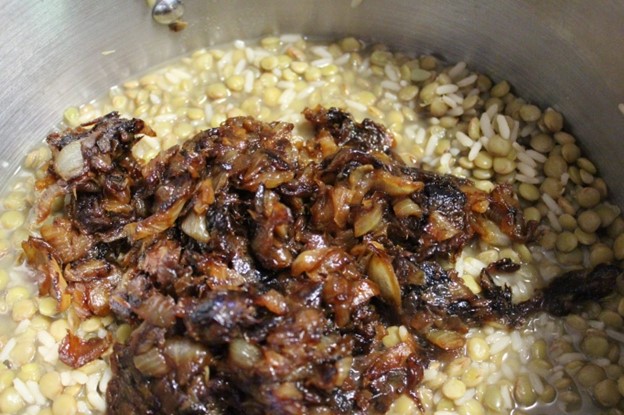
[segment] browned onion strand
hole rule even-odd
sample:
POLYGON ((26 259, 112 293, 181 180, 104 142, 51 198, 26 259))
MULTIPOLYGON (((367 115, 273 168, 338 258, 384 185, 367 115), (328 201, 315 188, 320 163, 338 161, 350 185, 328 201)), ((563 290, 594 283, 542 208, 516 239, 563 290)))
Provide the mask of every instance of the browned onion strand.
MULTIPOLYGON (((141 134, 153 134, 140 120, 123 120, 115 112, 78 129, 48 137, 54 156, 48 175, 38 185, 43 189, 60 189, 70 199, 64 214, 23 245, 28 262, 42 274, 41 292, 56 297, 61 310, 72 304, 80 318, 109 313, 136 327, 127 345, 115 344, 110 360, 114 374, 107 393, 109 413, 342 413, 381 413, 402 393, 413 394, 430 360, 463 348, 467 329, 491 320, 515 326, 530 313, 544 309, 557 314, 567 313, 577 301, 605 295, 620 271, 606 265, 591 272, 575 272, 571 280, 586 290, 572 289, 558 279, 531 300, 513 305, 509 288, 495 286, 489 273, 514 271, 512 261, 499 261, 486 267, 481 276, 482 295, 473 294, 454 270, 445 270, 441 261, 453 261, 475 237, 492 244, 531 241, 537 224, 525 221, 509 185, 497 185, 490 194, 475 188, 470 181, 405 166, 392 151, 393 139, 384 127, 367 120, 357 124, 347 112, 318 107, 303 112, 316 131, 312 139, 296 144, 291 139, 292 124, 277 122, 266 124, 247 117, 229 118, 221 127, 208 130, 143 164, 134 158, 131 150, 141 134), (410 334, 389 348, 382 345, 389 326, 401 322, 410 334), (78 142, 82 153, 82 168, 72 161, 67 171, 57 171, 57 165, 72 153, 78 142)), ((61 357, 74 367, 100 356, 108 347, 109 339, 83 340, 69 333, 61 357)))

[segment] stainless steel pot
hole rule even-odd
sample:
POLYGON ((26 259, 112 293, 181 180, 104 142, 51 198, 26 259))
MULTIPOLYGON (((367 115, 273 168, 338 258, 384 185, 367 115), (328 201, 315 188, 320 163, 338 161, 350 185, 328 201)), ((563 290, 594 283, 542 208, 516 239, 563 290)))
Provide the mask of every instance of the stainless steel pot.
POLYGON ((252 38, 274 32, 294 32, 326 37, 349 34, 390 44, 393 48, 415 52, 434 52, 451 61, 464 60, 495 78, 507 78, 519 94, 543 105, 552 105, 565 114, 568 128, 576 135, 591 158, 597 162, 619 205, 624 207, 624 191, 618 187, 624 176, 620 163, 624 158, 623 132, 624 116, 617 108, 624 96, 624 2, 604 0, 594 2, 578 0, 471 1, 449 0, 410 1, 406 0, 364 0, 355 8, 350 0, 256 0, 186 0, 184 19, 190 24, 183 32, 175 33, 151 20, 150 9, 143 0, 71 1, 40 1, 4 0, 0 5, 0 154, 2 183, 14 172, 29 147, 43 139, 48 131, 59 121, 64 108, 101 96, 111 86, 138 72, 199 47, 239 38, 252 38))

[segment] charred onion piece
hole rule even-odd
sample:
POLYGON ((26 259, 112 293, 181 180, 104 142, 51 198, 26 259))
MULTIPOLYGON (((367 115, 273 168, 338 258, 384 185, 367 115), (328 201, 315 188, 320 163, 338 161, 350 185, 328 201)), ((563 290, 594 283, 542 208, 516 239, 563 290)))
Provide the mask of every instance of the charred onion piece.
MULTIPOLYGON (((145 134, 154 134, 139 120, 123 120, 114 112, 79 128, 48 136, 53 155, 48 176, 36 183, 42 197, 35 210, 39 221, 45 220, 56 197, 67 197, 66 212, 23 244, 26 260, 40 275, 40 294, 54 296, 61 312, 71 304, 80 318, 111 313, 135 328, 127 344, 116 344, 110 357, 113 375, 106 394, 109 414, 323 413, 380 414, 402 393, 413 395, 429 361, 462 350, 466 330, 492 320, 514 326, 536 311, 547 310, 555 314, 567 313, 575 303, 607 294, 620 272, 616 267, 599 267, 591 273, 574 272, 560 278, 529 301, 514 305, 509 288, 495 285, 492 274, 516 271, 517 264, 505 261, 489 265, 481 275, 481 294, 474 294, 454 270, 445 270, 437 260, 453 261, 467 244, 477 238, 497 246, 530 241, 535 235, 535 222, 526 223, 510 186, 499 185, 490 194, 477 189, 470 181, 405 166, 393 153, 393 139, 385 128, 369 120, 358 123, 346 112, 318 107, 304 112, 316 135, 297 145, 290 137, 294 125, 277 122, 266 124, 247 117, 230 118, 218 128, 210 129, 144 163, 133 158, 132 147, 145 134), (401 341, 388 348, 383 344, 389 325, 403 324, 401 341)), ((109 348, 110 338, 85 340, 68 333, 60 348, 61 360, 74 368, 100 356, 109 348)))
POLYGON ((64 363, 73 368, 78 368, 98 358, 109 348, 112 343, 112 337, 109 333, 106 338, 93 338, 88 340, 84 340, 69 332, 59 345, 59 359, 64 363))

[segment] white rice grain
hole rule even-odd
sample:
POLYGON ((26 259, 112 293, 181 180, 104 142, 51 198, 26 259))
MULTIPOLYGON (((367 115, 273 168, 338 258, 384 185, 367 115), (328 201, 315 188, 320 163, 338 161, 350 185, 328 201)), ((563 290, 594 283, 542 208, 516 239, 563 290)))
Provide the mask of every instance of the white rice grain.
MULTIPOLYGON (((396 101, 397 99, 397 95, 388 91, 384 92, 384 97, 390 101, 396 101)), ((394 105, 395 109, 397 109, 396 106, 395 107, 394 105)))
POLYGON ((543 154, 531 149, 530 149, 526 151, 527 156, 528 155, 536 161, 540 163, 544 163, 547 159, 547 157, 543 154))
POLYGON ((9 358, 9 355, 15 346, 16 344, 16 339, 14 338, 10 338, 5 345, 0 353, 0 362, 3 362, 9 358))
POLYGON ((462 397, 455 400, 455 405, 460 407, 462 406, 470 400, 476 395, 476 390, 473 388, 469 388, 462 397))
POLYGON ((510 139, 511 133, 511 131, 508 123, 505 116, 501 114, 500 114, 496 116, 496 121, 498 126, 498 130, 501 136, 505 139, 510 139))
POLYGON ((439 140, 439 135, 437 134, 432 134, 427 142, 427 144, 424 151, 424 155, 431 156, 434 152, 439 140))
POLYGON ((21 334, 25 332, 28 328, 30 326, 31 322, 29 319, 25 319, 20 322, 14 330, 14 333, 17 334, 21 334))
POLYGON ((464 109, 462 106, 458 105, 458 106, 447 111, 447 115, 449 116, 458 117, 464 114, 464 109))
POLYGON ((362 112, 366 112, 367 110, 367 106, 359 102, 353 100, 345 99, 345 102, 351 109, 362 112))
POLYGON ((511 341, 510 337, 506 336, 502 338, 501 338, 491 345, 490 349, 490 353, 493 354, 497 354, 502 351, 506 349, 511 343, 511 341))
POLYGON ((90 413, 91 411, 88 404, 83 400, 81 399, 76 402, 76 407, 78 411, 79 414, 86 413, 90 413))
POLYGON ((501 395, 504 402, 504 408, 506 409, 510 409, 513 407, 513 403, 509 388, 505 385, 501 385, 501 395))
POLYGON ((75 382, 75 383, 83 385, 87 383, 89 379, 88 375, 85 374, 85 373, 78 370, 75 370, 71 372, 72 379, 73 378, 75 382))
POLYGON ((481 116, 480 119, 480 123, 481 131, 483 132, 484 136, 488 138, 494 135, 494 131, 492 128, 490 118, 488 114, 484 112, 481 116))
POLYGON ((222 72, 224 68, 232 62, 232 57, 233 51, 228 51, 230 52, 226 52, 220 60, 218 60, 217 65, 217 69, 221 72, 222 72))
POLYGON ((593 360, 593 363, 601 367, 606 367, 610 365, 611 363, 611 361, 607 358, 598 358, 593 360))
POLYGON ((563 365, 565 365, 571 362, 576 361, 585 361, 585 355, 582 353, 577 353, 571 352, 569 353, 565 353, 560 356, 557 358, 557 362, 563 365))
POLYGON ((561 216, 562 212, 561 208, 553 198, 549 195, 545 193, 542 194, 542 199, 548 208, 556 214, 561 216))
POLYGON ((499 109, 497 104, 493 104, 485 112, 489 118, 489 120, 493 120, 495 115, 497 114, 499 109))
POLYGON ((511 343, 513 350, 517 351, 521 350, 524 345, 524 343, 521 336, 519 332, 515 331, 512 331, 510 336, 511 338, 511 343))
POLYGON ((249 93, 253 90, 254 80, 254 73, 250 70, 249 70, 245 72, 244 77, 245 80, 243 89, 245 93, 249 93))
POLYGON ((619 111, 624 115, 624 103, 619 103, 618 106, 619 111))
POLYGON ((567 184, 570 178, 570 177, 569 173, 566 172, 562 174, 560 182, 565 187, 567 184))
POLYGON ((551 210, 550 209, 547 213, 547 217, 552 228, 557 232, 561 232, 562 228, 556 214, 551 210))
POLYGON ((389 80, 385 80, 380 83, 380 84, 382 88, 393 91, 398 91, 401 89, 400 85, 396 82, 389 80))
POLYGON ((589 326, 595 329, 599 330, 603 330, 605 326, 604 322, 595 320, 591 320, 587 322, 589 326))
POLYGON ((451 99, 455 102, 460 105, 462 104, 464 100, 463 96, 460 91, 458 94, 454 93, 447 94, 447 97, 451 99))
POLYGON ((242 59, 235 65, 233 73, 236 75, 240 75, 246 67, 247 65, 247 61, 246 59, 242 59))
POLYGON ((37 382, 33 380, 29 380, 25 382, 29 390, 33 396, 36 404, 41 405, 45 405, 47 400, 46 399, 42 394, 39 386, 37 382))
POLYGON ((529 166, 534 168, 538 166, 535 160, 531 157, 523 150, 520 151, 518 151, 516 156, 519 161, 529 166))
POLYGON ((544 391, 544 385, 540 377, 540 376, 535 373, 529 372, 528 377, 532 387, 538 395, 542 394, 544 391))
POLYGON ((284 43, 294 43, 302 40, 303 39, 301 35, 299 34, 284 34, 280 36, 280 41, 284 43))
POLYGON ((519 136, 522 137, 527 137, 531 135, 536 129, 536 127, 535 123, 527 123, 519 132, 519 136))
POLYGON ((71 386, 76 384, 76 381, 72 375, 70 371, 62 371, 64 372, 60 372, 60 376, 61 384, 64 386, 71 386))
POLYGON ((35 402, 35 398, 26 385, 21 379, 17 378, 13 379, 13 385, 15 389, 17 392, 27 404, 34 404, 35 402))
POLYGON ((332 60, 333 56, 332 55, 326 46, 315 46, 311 48, 310 47, 311 52, 321 58, 328 59, 332 60))
POLYGON ((461 74, 466 68, 466 62, 462 61, 461 61, 456 64, 448 71, 448 75, 452 78, 455 78, 461 74))
POLYGON ((442 85, 437 87, 436 90, 436 94, 441 95, 452 93, 456 92, 459 88, 457 85, 453 84, 445 84, 447 85, 442 85))
POLYGON ((100 395, 96 392, 88 392, 87 395, 87 401, 98 411, 102 412, 106 410, 106 403, 102 396, 100 395))
POLYGON ((245 55, 245 57, 248 63, 250 62, 254 62, 255 58, 255 51, 251 48, 248 47, 244 49, 245 55))
POLYGON ((476 141, 472 146, 469 152, 468 157, 469 161, 474 161, 479 153, 482 147, 482 143, 480 141, 476 141))
POLYGON ((513 126, 511 132, 510 140, 514 142, 514 143, 517 141, 519 133, 519 127, 520 125, 518 121, 512 121, 513 126))
POLYGON ((415 142, 418 144, 423 144, 425 140, 426 136, 426 131, 424 128, 420 128, 419 130, 418 128, 415 138, 415 142))
POLYGON ((112 376, 112 372, 109 366, 104 371, 98 385, 98 389, 100 393, 105 394, 108 386, 108 384, 112 376))
POLYGON ((474 142, 468 135, 461 131, 457 131, 459 132, 456 132, 455 136, 458 142, 462 145, 467 148, 470 148, 474 142))
POLYGON ((457 107, 459 105, 453 99, 446 95, 445 94, 442 98, 442 101, 446 103, 452 109, 457 107))
POLYGON ((283 92, 278 100, 281 110, 285 110, 292 102, 296 96, 296 92, 292 89, 288 89, 283 92))
POLYGON ((521 163, 517 163, 517 170, 522 174, 528 177, 536 177, 537 175, 537 171, 532 167, 523 162, 519 162, 521 163))
POLYGON ((276 86, 281 89, 294 89, 295 85, 294 82, 288 81, 282 81, 284 80, 277 82, 276 86))
POLYGON ((476 81, 478 77, 476 74, 472 74, 456 82, 456 85, 461 88, 464 87, 468 86, 472 84, 476 81))
POLYGON ((322 58, 315 60, 311 62, 311 65, 318 68, 322 68, 327 66, 331 64, 333 60, 331 57, 329 58, 322 58))
POLYGON ((512 368, 508 365, 502 364, 500 368, 501 372, 502 372, 504 377, 507 379, 512 381, 515 380, 516 376, 512 368))
POLYGON ((302 100, 306 98, 312 94, 314 92, 315 88, 314 86, 309 86, 305 88, 298 93, 297 98, 298 100, 302 100))
POLYGON ((392 81, 397 83, 400 79, 400 73, 398 69, 395 65, 389 63, 387 64, 386 64, 384 68, 384 72, 387 78, 392 81))
POLYGON ((475 276, 480 274, 482 270, 486 265, 485 263, 476 258, 472 257, 466 257, 463 262, 465 272, 471 275, 475 276))
POLYGON ((334 60, 334 64, 338 66, 342 66, 349 62, 349 61, 351 57, 349 53, 344 53, 344 54, 334 60))
POLYGON ((623 344, 624 344, 624 333, 619 332, 615 330, 610 329, 606 329, 605 332, 607 335, 608 336, 617 341, 623 344))

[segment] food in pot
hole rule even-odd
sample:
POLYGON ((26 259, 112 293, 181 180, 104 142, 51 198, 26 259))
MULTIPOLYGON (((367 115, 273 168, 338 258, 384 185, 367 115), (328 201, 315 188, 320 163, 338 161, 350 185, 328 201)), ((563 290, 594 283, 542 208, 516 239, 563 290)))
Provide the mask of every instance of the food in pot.
MULTIPOLYGON (((358 123, 366 117, 386 126, 397 144, 393 149, 407 169, 449 173, 471 180, 453 179, 450 188, 466 185, 503 202, 509 185, 518 193, 524 217, 540 223, 533 243, 525 231, 522 239, 513 239, 503 226, 484 226, 481 234, 492 238, 475 238, 465 245, 434 244, 436 252, 425 252, 416 245, 404 250, 423 256, 414 263, 434 262, 446 287, 465 287, 465 294, 484 299, 487 290, 508 284, 515 308, 533 298, 559 296, 558 306, 575 313, 560 320, 540 313, 517 330, 509 330, 495 321, 468 331, 456 354, 440 356, 426 365, 419 385, 394 391, 394 401, 382 400, 373 407, 393 413, 410 413, 420 408, 429 413, 470 413, 522 411, 535 405, 545 410, 596 411, 600 408, 617 408, 621 400, 618 384, 622 371, 619 360, 622 321, 619 293, 583 304, 574 304, 574 292, 543 289, 555 277, 571 270, 569 281, 583 281, 584 270, 623 259, 619 238, 623 222, 616 207, 606 202, 607 190, 594 165, 583 156, 573 136, 562 131, 563 117, 552 109, 543 110, 515 96, 505 81, 493 85, 489 78, 469 70, 463 63, 448 67, 431 56, 416 58, 390 52, 382 46, 367 47, 352 37, 330 45, 308 42, 291 35, 263 39, 257 48, 237 41, 229 49, 203 51, 112 90, 108 100, 65 111, 66 123, 72 127, 114 110, 143 119, 156 133, 133 126, 146 135, 129 149, 139 165, 156 164, 161 152, 209 127, 217 127, 228 117, 249 115, 261 122, 277 120, 294 123, 292 144, 299 145, 314 134, 303 121, 302 109, 320 104, 350 111, 358 123), (493 279, 480 278, 484 267, 493 279)), ((110 317, 100 295, 92 296, 78 308, 66 299, 67 287, 50 285, 52 297, 34 298, 27 285, 17 282, 18 270, 14 268, 4 300, 15 324, 6 326, 0 356, 7 362, 0 399, 0 410, 11 413, 24 412, 81 413, 104 411, 103 395, 112 373, 108 367, 111 349, 94 359, 109 341, 126 345, 117 348, 132 352, 140 335, 128 333, 134 325, 110 317), (68 355, 94 360, 75 370, 57 362, 60 345, 62 359, 77 367, 85 361, 69 360, 68 355), (58 298, 66 311, 58 312, 58 298), (67 327, 77 336, 67 338, 67 327)), ((4 240, 22 241, 29 235, 21 225, 46 216, 47 205, 60 224, 47 230, 68 236, 64 255, 75 254, 74 248, 90 249, 79 234, 69 235, 59 212, 63 191, 48 182, 38 182, 49 204, 39 204, 27 221, 23 212, 34 201, 18 193, 32 195, 32 179, 19 180, 5 199, 2 223, 10 231, 4 240)), ((383 324, 381 340, 373 337, 386 356, 402 357, 420 335, 444 345, 459 344, 463 336, 426 330, 415 333, 413 320, 398 320, 383 324)), ((366 273, 379 289, 372 302, 387 315, 408 301, 397 293, 383 254, 367 262, 366 273)), ((386 199, 373 200, 359 222, 353 218, 353 239, 363 239, 377 230, 373 225, 384 218, 416 215, 421 204, 397 201, 391 194, 392 208, 374 209, 386 199)), ((173 339, 169 348, 155 347, 150 354, 125 354, 117 363, 139 367, 157 377, 162 366, 153 363, 182 354, 199 359, 202 353, 183 340, 173 339)), ((67 143, 58 146, 54 159, 62 180, 79 179, 87 161, 67 143)), ((175 227, 182 237, 199 241, 210 238, 211 225, 185 212, 175 227)), ((214 298, 211 304, 241 304, 280 315, 280 300, 270 297, 256 305, 256 298, 214 298)), ((265 252, 260 268, 280 267, 288 262, 289 245, 272 250, 257 242, 256 247, 265 252)), ((45 176, 46 149, 32 151, 25 163, 40 180, 45 176)), ((260 358, 253 342, 230 341, 226 355, 260 358)), ((93 263, 68 273, 76 277, 106 274, 112 285, 119 276, 93 263)), ((85 204, 73 211, 104 235, 106 224, 85 204)), ((453 234, 456 223, 438 214, 436 238, 453 234)), ((144 222, 132 231, 140 236, 168 223, 165 214, 160 220, 144 222)), ((409 226, 396 226, 391 236, 410 242, 409 226)), ((262 231, 282 243, 282 224, 262 231)), ((412 365, 407 364, 392 372, 398 383, 412 365)), ((488 220, 501 225, 501 211, 488 213, 488 220)), ((389 192, 392 176, 377 173, 389 192)), ((408 179, 426 184, 434 175, 408 179)), ((167 308, 167 302, 150 301, 151 306, 167 308)), ((218 379, 218 373, 203 373, 203 379, 218 379)), ((170 191, 184 193, 184 187, 169 186, 170 191)), ((285 387, 281 392, 295 394, 299 389, 285 387)), ((259 205, 260 219, 271 219, 259 205)), ((438 318, 438 324, 452 324, 447 318, 438 318)), ((267 206, 283 202, 268 199, 267 206)), ((10 249, 4 260, 12 260, 10 249)))

